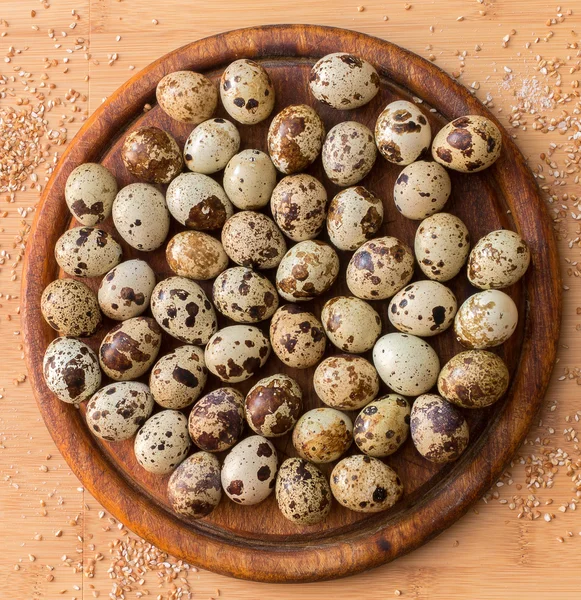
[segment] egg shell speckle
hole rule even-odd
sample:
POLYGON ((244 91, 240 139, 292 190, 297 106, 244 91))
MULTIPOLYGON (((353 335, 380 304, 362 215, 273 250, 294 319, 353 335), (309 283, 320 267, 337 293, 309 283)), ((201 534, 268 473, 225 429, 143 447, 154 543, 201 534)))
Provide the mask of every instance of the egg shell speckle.
POLYGON ((386 510, 395 504, 403 494, 403 485, 395 471, 378 459, 362 455, 354 455, 344 459, 337 464, 332 472, 330 481, 332 493, 339 503, 353 511, 360 512, 374 513, 386 510))
POLYGON ((170 268, 176 275, 196 280, 206 280, 215 278, 228 267, 228 258, 220 241, 205 233, 197 231, 185 231, 177 234, 169 241, 166 250, 166 259, 170 268))
POLYGON ((232 157, 224 170, 223 185, 226 193, 234 206, 242 210, 257 210, 268 204, 277 181, 277 171, 269 156, 260 150, 252 149, 247 149, 232 157))
POLYGON ((366 302, 358 298, 342 296, 337 296, 326 302, 321 313, 321 319, 325 332, 333 344, 343 351, 354 353, 361 353, 370 350, 381 333, 382 324, 378 313, 366 302))
POLYGON ((254 375, 264 366, 271 350, 268 338, 257 327, 245 325, 234 325, 219 330, 210 338, 205 351, 205 360, 208 369, 223 381, 233 383, 244 381, 254 375))
POLYGON ((285 460, 280 467, 277 478, 275 491, 278 506, 283 516, 291 522, 303 525, 313 525, 322 521, 329 515, 332 505, 332 494, 326 478, 316 466, 300 458, 293 457, 285 460))
POLYGON ((205 363, 203 349, 192 345, 185 345, 177 348, 172 352, 163 356, 156 362, 151 371, 149 381, 151 392, 157 404, 165 408, 179 410, 188 406, 197 400, 206 385, 208 372, 205 363))
POLYGON ((214 308, 200 285, 193 281, 185 278, 176 276, 167 278, 156 285, 152 293, 151 304, 152 314, 159 325, 168 333, 180 341, 195 345, 205 345, 217 329, 217 318, 214 308))
POLYGON ((414 402, 411 413, 411 437, 418 452, 429 461, 436 463, 444 463, 456 460, 467 447, 469 439, 469 429, 466 421, 457 408, 437 395, 433 394, 426 394, 417 398, 414 402))
POLYGON ((173 410, 163 410, 149 418, 138 432, 134 444, 134 450, 137 461, 146 471, 160 475, 168 474, 174 470, 186 457, 191 446, 191 442, 188 433, 186 417, 180 412, 173 410))
POLYGON ((168 498, 173 510, 177 513, 193 519, 198 519, 210 514, 219 503, 222 496, 222 491, 220 475, 220 463, 215 456, 206 452, 196 452, 181 463, 172 474, 168 483, 168 498))
POLYGON ((414 257, 410 248, 404 243, 394 237, 387 236, 369 240, 359 247, 350 259, 346 273, 346 282, 350 291, 359 298, 371 300, 380 300, 390 298, 410 281, 413 275, 414 267, 414 257))
POLYGON ((194 406, 189 417, 189 431, 191 439, 200 448, 208 452, 221 452, 234 446, 242 436, 244 425, 244 396, 238 391, 232 388, 218 388, 202 397, 194 406))
POLYGON ((68 177, 65 188, 65 199, 68 207, 73 216, 84 226, 93 226, 105 220, 111 213, 113 202, 118 191, 116 179, 108 169, 97 163, 84 163, 75 168, 68 177))
POLYGON ((454 330, 458 341, 467 348, 478 349, 484 349, 497 346, 505 342, 515 331, 518 321, 518 310, 513 300, 506 293, 496 290, 486 290, 471 296, 462 304, 455 317, 454 330))
POLYGON ((466 261, 470 248, 470 238, 468 230, 463 222, 456 216, 446 213, 437 213, 422 221, 416 232, 414 245, 416 258, 422 272, 430 279, 441 282, 448 281, 457 275, 466 261))
POLYGON ((286 300, 293 302, 310 300, 328 290, 334 283, 338 275, 340 266, 337 254, 331 246, 319 240, 308 240, 298 243, 287 252, 278 267, 276 277, 276 285, 278 293, 286 300))
POLYGON ((263 501, 268 497, 275 487, 277 470, 277 453, 271 442, 262 436, 257 435, 246 438, 234 447, 226 457, 223 463, 221 475, 222 487, 229 498, 236 503, 244 505, 253 505, 263 501))
POLYGON ((86 420, 89 430, 98 437, 109 442, 119 442, 133 437, 140 427, 144 424, 151 414, 154 404, 153 398, 147 385, 132 381, 112 383, 106 386, 93 395, 87 405, 86 420))
POLYGON ((121 322, 108 332, 102 340, 99 350, 99 360, 102 370, 112 379, 116 381, 124 381, 138 378, 148 370, 154 362, 160 349, 162 331, 154 319, 147 317, 136 317, 121 322))
POLYGON ((278 294, 273 284, 262 274, 245 267, 233 267, 221 273, 213 283, 213 298, 215 307, 224 315, 233 320, 240 323, 254 323, 262 321, 271 317, 277 309, 279 304, 278 294))
POLYGON ((218 101, 218 91, 215 85, 204 75, 190 71, 178 71, 167 74, 159 82, 156 89, 157 101, 164 112, 177 121, 196 125, 210 118, 215 111, 218 101))
POLYGON ((191 132, 186 141, 184 148, 184 157, 187 168, 191 171, 206 174, 212 174, 224 169, 232 157, 238 152, 240 145, 240 135, 236 127, 228 120, 221 118, 214 118, 200 124, 191 132))
POLYGON ((77 404, 89 398, 101 386, 101 372, 97 356, 90 347, 75 338, 65 337, 58 337, 49 344, 43 358, 43 372, 45 381, 49 389, 63 402, 77 404))
POLYGON ((353 440, 353 426, 350 418, 344 413, 332 408, 323 407, 311 410, 305 413, 298 421, 293 431, 292 440, 295 450, 304 459, 316 463, 328 463, 336 460, 348 450, 353 440))
POLYGON ((417 396, 425 393, 435 385, 440 369, 440 364, 438 356, 434 349, 425 341, 413 335, 400 333, 391 333, 379 338, 373 350, 373 361, 380 377, 394 392, 408 396, 417 396))

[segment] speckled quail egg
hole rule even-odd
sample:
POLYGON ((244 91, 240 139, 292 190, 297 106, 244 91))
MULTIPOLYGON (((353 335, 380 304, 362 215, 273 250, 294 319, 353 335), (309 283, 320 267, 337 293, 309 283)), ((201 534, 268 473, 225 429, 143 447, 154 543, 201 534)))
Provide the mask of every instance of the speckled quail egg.
POLYGON ((205 345, 217 329, 217 319, 215 311, 204 291, 197 282, 181 277, 170 277, 157 284, 152 293, 151 308, 154 318, 165 331, 180 341, 195 345, 205 345))
POLYGON ((400 174, 395 182, 393 195, 396 208, 404 216, 413 220, 421 220, 441 210, 447 202, 451 192, 451 180, 446 170, 439 163, 424 161, 417 161, 408 165, 400 174))
POLYGON ((156 89, 157 101, 164 112, 175 120, 196 125, 210 118, 215 111, 218 101, 218 91, 215 85, 204 75, 190 71, 178 71, 167 74, 159 82, 156 89))
POLYGON ((502 138, 499 129, 490 119, 477 115, 467 115, 456 119, 445 126, 437 133, 432 144, 432 153, 434 160, 448 168, 465 173, 471 173, 483 170, 491 166, 500 156, 502 144, 502 138))
POLYGON ((492 405, 503 396, 509 386, 509 371, 503 360, 498 356, 490 352, 482 350, 471 350, 457 354, 445 364, 439 375, 438 382, 438 390, 441 396, 450 402, 464 408, 480 408, 492 405))
POLYGON ((263 214, 252 211, 243 211, 236 214, 226 222, 223 228, 221 238, 223 246, 230 259, 238 265, 260 269, 269 269, 278 266, 286 251, 286 243, 282 234, 272 219, 263 214))
POLYGON ((108 317, 115 320, 123 320, 138 316, 148 308, 152 292, 156 282, 155 274, 146 261, 135 259, 121 263, 108 272, 102 280, 98 292, 98 301, 102 312, 108 317))
POLYGON ((401 333, 390 333, 380 338, 375 345, 373 351, 373 361, 380 377, 388 387, 397 393, 409 396, 417 396, 423 394, 432 388, 436 383, 440 369, 440 364, 438 356, 434 349, 425 341, 415 336, 401 333))
POLYGON ((233 383, 244 381, 257 373, 264 365, 270 353, 270 344, 268 338, 257 327, 245 325, 235 325, 218 330, 210 339, 205 350, 205 357, 206 365, 210 372, 217 376, 223 381, 233 383))
POLYGON ((457 408, 437 395, 433 394, 424 394, 414 401, 411 412, 411 436, 415 447, 420 454, 429 461, 436 463, 445 463, 454 461, 459 457, 468 445, 469 437, 469 430, 467 422, 457 408))
POLYGON ((144 424, 151 414, 154 406, 153 398, 147 385, 133 381, 125 381, 110 384, 99 390, 90 400, 87 405, 86 420, 89 430, 101 439, 111 442, 116 442, 126 440, 134 436, 140 427, 144 424))
POLYGON ((102 369, 112 380, 121 381, 135 379, 146 373, 154 362, 160 349, 162 332, 159 326, 154 319, 147 317, 136 317, 121 322, 108 332, 102 340, 99 350, 99 361, 102 369))
POLYGON ((79 277, 96 277, 104 274, 120 262, 122 255, 121 247, 110 234, 100 229, 88 227, 78 227, 66 231, 57 241, 55 247, 55 257, 58 264, 68 274, 79 277))
POLYGON ((247 149, 232 157, 226 166, 223 179, 224 190, 234 206, 241 210, 256 210, 266 206, 269 202, 277 180, 277 172, 269 156, 260 150, 252 149, 247 149))
POLYGON ((198 399, 206 383, 208 373, 205 363, 203 349, 192 345, 184 345, 177 348, 172 352, 163 356, 156 362, 151 371, 149 381, 151 392, 157 404, 165 408, 180 410, 190 405, 198 399))
POLYGON ((108 169, 97 163, 84 163, 75 168, 68 177, 65 188, 65 199, 68 207, 73 216, 84 226, 93 226, 105 220, 111 213, 112 204, 118 191, 116 179, 108 169))
POLYGON ((338 275, 340 266, 337 254, 330 245, 318 240, 307 240, 298 243, 287 252, 278 266, 276 277, 277 292, 286 300, 293 302, 310 300, 328 290, 334 283, 338 275))
POLYGON ((152 183, 168 183, 181 171, 183 164, 181 150, 173 137, 165 131, 156 127, 142 127, 130 133, 125 139, 121 151, 121 156, 124 164, 128 171, 140 180, 152 183))
POLYGON ((314 315, 306 309, 296 304, 286 304, 278 309, 273 316, 270 325, 270 339, 274 353, 286 365, 293 368, 304 369, 315 365, 322 359, 326 346, 326 338, 322 324, 314 315))
POLYGON ((270 441, 258 434, 245 439, 235 446, 226 457, 223 463, 221 474, 222 487, 229 498, 236 503, 244 505, 254 505, 266 499, 275 488, 277 469, 277 454, 275 448, 270 441))
POLYGON ((362 452, 372 457, 384 457, 392 454, 397 451, 408 437, 410 424, 410 406, 407 400, 398 394, 390 394, 369 403, 355 418, 353 434, 355 443, 362 452))
POLYGON ((191 442, 188 432, 186 417, 180 412, 173 410, 164 410, 151 416, 138 432, 134 444, 134 450, 137 461, 146 471, 160 475, 168 474, 174 470, 186 457, 191 446, 191 442))
POLYGON ((353 426, 350 418, 344 413, 335 409, 325 407, 311 410, 302 415, 298 421, 293 431, 292 440, 295 449, 301 457, 315 463, 328 463, 336 460, 348 450, 353 440, 353 426))
POLYGON ((375 235, 383 223, 384 210, 382 201, 362 186, 348 188, 338 193, 331 201, 328 208, 327 221, 327 230, 331 243, 337 248, 341 250, 353 251, 375 235))
POLYGON ((222 496, 222 490, 220 474, 221 469, 219 461, 214 455, 202 451, 195 453, 182 462, 171 475, 168 484, 168 499, 173 510, 177 513, 193 519, 198 519, 209 515, 219 503, 222 496))
POLYGON ((463 222, 456 216, 446 213, 437 213, 422 221, 415 234, 415 255, 421 270, 428 278, 441 282, 448 281, 457 275, 466 261, 470 248, 470 238, 468 230, 463 222))
POLYGON ((302 104, 288 106, 275 116, 270 125, 267 138, 269 155, 276 168, 283 173, 290 174, 305 170, 320 154, 325 136, 324 124, 316 112, 309 106, 302 104))
POLYGON ((275 221, 284 234, 292 240, 297 242, 312 239, 318 236, 324 226, 326 214, 327 194, 325 188, 317 179, 310 175, 301 173, 284 177, 276 186, 272 193, 270 205, 272 214, 275 221))
POLYGON ((414 257, 411 250, 406 244, 394 237, 388 236, 369 240, 359 247, 351 258, 346 271, 346 282, 350 291, 359 298, 373 300, 383 300, 391 297, 412 279, 414 268, 414 257))
POLYGON ((396 329, 405 333, 409 333, 421 337, 427 337, 439 334, 449 328, 452 324, 457 311, 457 299, 451 290, 439 282, 428 280, 422 280, 408 285, 397 293, 391 300, 388 311, 389 320, 396 329))
POLYGON ((206 174, 212 174, 224 169, 232 157, 238 152, 240 145, 240 135, 236 127, 228 120, 221 118, 215 118, 204 122, 197 126, 189 135, 184 146, 184 157, 187 168, 191 171, 206 174))
POLYGON ((281 436, 289 432, 294 426, 302 411, 302 391, 297 382, 289 376, 282 374, 277 374, 260 380, 250 389, 245 400, 245 415, 249 426, 256 433, 268 438, 281 436))
POLYGON ((402 165, 408 165, 418 159, 420 155, 428 150, 431 140, 431 127, 426 117, 416 105, 407 101, 399 100, 387 105, 383 112, 378 117, 375 128, 375 140, 380 153, 390 162, 402 165))
POLYGON ((353 121, 345 121, 334 126, 327 134, 322 150, 322 160, 324 169, 327 176, 334 184, 345 187, 354 185, 363 179, 371 170, 375 162, 377 152, 372 132, 363 124, 353 121))
POLYGON ((360 353, 370 350, 381 333, 382 324, 378 313, 366 302, 355 297, 337 296, 326 302, 321 313, 321 319, 325 332, 333 344, 345 352, 360 353))
POLYGON ((58 337, 50 343, 45 352, 43 360, 43 370, 44 378, 48 388, 63 402, 77 404, 89 398, 101 386, 101 372, 97 356, 90 347, 77 339, 66 337, 58 337))
POLYGON ((271 317, 277 309, 279 304, 278 296, 274 285, 262 274, 245 267, 233 267, 221 273, 213 283, 213 298, 215 307, 225 316, 239 323, 254 323, 262 321, 271 317))
POLYGON ((497 346, 505 342, 515 331, 518 321, 518 310, 512 298, 503 292, 496 290, 485 290, 470 297, 462 304, 455 317, 454 330, 458 341, 467 348, 478 349, 484 349, 497 346))
POLYGON ((330 479, 330 484, 333 495, 338 502, 349 509, 357 512, 376 513, 390 508, 403 496, 403 485, 397 473, 390 467, 378 459, 364 455, 354 455, 341 460, 333 469, 330 479))
POLYGON ((164 242, 169 231, 170 217, 163 193, 152 185, 145 183, 135 183, 122 188, 116 196, 112 209, 113 221, 118 232, 125 241, 132 247, 142 251, 151 251, 160 247, 164 242))
POLYGON ((318 365, 313 376, 313 386, 316 394, 325 404, 333 408, 344 410, 355 410, 364 406, 374 399, 379 390, 379 378, 377 372, 371 363, 362 357, 354 355, 336 355, 327 358, 318 365))
POLYGON ((312 94, 321 102, 338 110, 346 110, 360 107, 371 101, 379 91, 380 79, 374 67, 365 60, 351 54, 341 52, 330 54, 323 57, 312 67, 309 78, 309 84, 312 94))
POLYGON ((467 272, 469 281, 476 287, 483 289, 501 289, 514 284, 522 277, 528 268, 530 261, 530 252, 527 244, 517 233, 507 230, 498 230, 489 233, 479 240, 470 254, 468 261, 467 272))
POLYGON ((221 186, 209 176, 199 173, 188 172, 180 175, 173 180, 168 187, 166 195, 167 206, 172 216, 181 224, 191 229, 200 230, 209 230, 220 229, 233 213, 233 207, 221 186))
POLYGON ((96 297, 92 290, 83 283, 72 279, 59 279, 50 283, 45 289, 41 297, 41 311, 44 318, 50 326, 64 336, 79 337, 88 337, 96 331, 101 322, 102 317, 96 297))
POLYGON ((257 62, 247 59, 240 59, 230 64, 223 72, 220 83, 220 94, 223 106, 231 117, 241 123, 248 125, 253 125, 267 118, 273 110, 275 101, 275 91, 268 72, 257 62))
POLYGON ((179 276, 197 280, 213 279, 226 269, 228 265, 228 258, 220 241, 205 233, 197 231, 184 231, 175 235, 168 243, 166 250, 166 259, 171 270, 179 276))
POLYGON ((316 466, 301 458, 293 457, 285 460, 279 469, 276 483, 275 492, 278 506, 283 516, 291 522, 302 525, 311 525, 316 524, 324 520, 330 512, 332 504, 332 494, 326 478, 316 466))
POLYGON ((232 388, 225 387, 216 389, 202 397, 194 406, 189 417, 189 433, 193 441, 199 448, 208 452, 221 452, 234 446, 241 437, 244 426, 244 396, 238 391, 232 388))

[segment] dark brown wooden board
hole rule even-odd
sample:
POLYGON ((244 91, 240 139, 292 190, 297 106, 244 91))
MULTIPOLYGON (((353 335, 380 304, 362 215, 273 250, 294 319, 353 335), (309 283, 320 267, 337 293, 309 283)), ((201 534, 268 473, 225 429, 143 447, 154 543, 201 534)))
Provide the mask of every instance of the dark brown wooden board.
MULTIPOLYGON (((275 582, 303 582, 346 576, 384 563, 413 550, 452 524, 492 485, 523 440, 541 404, 555 360, 560 318, 561 288, 556 249, 549 220, 533 176, 509 135, 503 130, 503 153, 495 165, 483 173, 467 175, 452 173, 453 194, 445 210, 460 216, 467 223, 473 242, 489 231, 503 227, 518 231, 532 248, 532 264, 524 280, 507 291, 519 306, 520 324, 510 341, 496 350, 509 364, 513 379, 507 396, 490 409, 464 412, 470 424, 471 444, 458 462, 442 467, 428 463, 414 449, 410 441, 386 462, 396 468, 405 484, 405 497, 392 510, 374 515, 353 513, 335 504, 330 517, 321 525, 297 528, 278 513, 274 495, 258 506, 241 507, 225 499, 209 518, 190 523, 170 511, 165 490, 167 479, 146 473, 135 461, 131 442, 104 444, 89 433, 81 410, 58 401, 48 390, 42 376, 43 353, 56 334, 44 321, 40 312, 40 295, 47 284, 60 275, 53 251, 57 239, 72 223, 63 195, 67 175, 81 162, 100 161, 114 172, 121 187, 133 181, 120 160, 120 145, 127 132, 150 123, 169 130, 182 146, 192 127, 169 119, 155 104, 155 85, 167 73, 182 69, 201 71, 217 81, 225 65, 242 56, 259 61, 272 75, 278 100, 273 115, 289 103, 308 103, 318 111, 328 129, 342 120, 358 120, 372 128, 379 112, 394 99, 419 97, 435 132, 447 121, 464 114, 481 114, 495 119, 471 94, 434 65, 386 41, 349 31, 318 26, 286 25, 239 30, 200 40, 160 58, 124 85, 93 114, 69 146, 45 190, 28 244, 22 286, 22 320, 30 378, 43 418, 63 456, 88 490, 119 520, 157 546, 200 567, 241 578, 275 582), (369 105, 353 111, 335 111, 318 103, 308 92, 308 70, 319 57, 337 51, 353 52, 375 65, 382 79, 381 92, 369 105), (143 113, 145 102, 154 105, 151 111, 143 113)), ((403 218, 393 206, 392 186, 401 169, 379 158, 370 175, 362 183, 384 200, 386 217, 380 235, 393 235, 412 245, 418 223, 403 218)), ((292 372, 273 356, 258 377, 236 386, 244 392, 260 377, 283 371, 297 378, 304 391, 306 409, 321 405, 312 388, 312 369, 292 372)), ((124 260, 140 256, 150 261, 160 279, 170 274, 163 252, 139 253, 121 241, 110 220, 103 225, 123 244, 124 260)), ((268 120, 254 127, 239 126, 243 148, 265 149, 268 120)), ((431 339, 443 363, 462 349, 450 331, 431 339)), ((448 284, 461 302, 474 292, 463 273, 448 284)), ((326 296, 310 304, 316 315, 327 298, 348 292, 342 276, 326 296)), ((309 172, 323 180, 331 198, 338 190, 325 178, 319 158, 309 172)), ((294 453, 288 435, 276 441, 281 461, 294 453)), ((374 302, 384 322, 384 332, 393 330, 387 318, 387 302, 374 302)), ((113 323, 106 321, 100 331, 87 342, 95 348, 113 323)), ((178 343, 165 336, 162 354, 178 343)), ((343 273, 350 253, 340 253, 343 273)), ((206 391, 218 386, 218 379, 210 378, 206 391)), ((85 281, 97 290, 99 279, 85 281)), ((181 229, 174 221, 172 234, 181 229)), ((227 116, 220 106, 218 115, 227 116)))

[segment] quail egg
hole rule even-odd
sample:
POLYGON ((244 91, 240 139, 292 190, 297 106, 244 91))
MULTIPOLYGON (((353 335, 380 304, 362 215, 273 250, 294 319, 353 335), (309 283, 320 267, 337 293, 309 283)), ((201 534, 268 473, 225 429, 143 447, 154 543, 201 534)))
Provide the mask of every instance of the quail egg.
POLYGON ((190 134, 186 141, 184 148, 184 157, 187 168, 191 171, 204 174, 212 174, 224 169, 232 157, 238 152, 240 145, 240 135, 236 127, 228 120, 221 118, 213 118, 198 125, 190 134))
POLYGON ((355 297, 337 296, 326 302, 321 313, 321 319, 324 330, 332 343, 342 351, 354 353, 362 353, 371 349, 381 333, 382 324, 378 313, 366 302, 355 297))
POLYGON ((480 171, 489 167, 497 160, 501 153, 502 141, 500 130, 490 119, 477 115, 466 115, 458 118, 443 127, 434 138, 432 146, 432 153, 434 160, 448 168, 465 173, 471 173, 480 171))
POLYGON ((146 373, 154 362, 160 349, 162 332, 159 326, 154 319, 147 317, 136 317, 121 322, 108 332, 102 340, 99 350, 99 361, 102 369, 108 377, 116 381, 123 381, 135 379, 146 373))
POLYGON ((440 364, 438 356, 434 349, 425 341, 412 335, 400 333, 391 333, 380 338, 375 345, 373 351, 373 361, 380 377, 387 386, 396 393, 408 396, 418 396, 430 390, 436 383, 440 369, 440 364))
POLYGON ((484 349, 497 346, 505 342, 515 331, 518 321, 518 310, 512 298, 503 292, 496 290, 485 290, 470 297, 462 304, 455 317, 454 330, 458 341, 467 348, 484 349))
POLYGON ((469 437, 469 430, 467 422, 457 408, 437 395, 433 394, 425 394, 415 399, 411 412, 411 436, 416 450, 426 459, 435 463, 445 463, 454 461, 461 455, 468 445, 469 437))
POLYGON ((369 456, 359 455, 354 455, 341 460, 334 468, 331 474, 330 482, 332 494, 338 502, 349 509, 357 512, 376 513, 392 507, 403 495, 403 485, 399 477, 393 469, 378 459, 369 456))
POLYGON ((241 210, 256 210, 262 208, 268 204, 277 181, 277 172, 269 156, 260 150, 252 149, 247 149, 232 157, 226 166, 223 179, 224 190, 234 206, 241 210))
POLYGON ((270 339, 274 353, 286 365, 293 368, 302 369, 312 367, 322 359, 326 346, 326 338, 322 323, 310 312, 297 304, 286 304, 278 309, 273 316, 270 325, 270 339))
POLYGON ((167 74, 159 82, 156 89, 157 101, 164 112, 177 121, 196 125, 210 118, 216 109, 218 101, 218 91, 215 85, 204 75, 190 71, 178 71, 167 74))
POLYGON ((352 443, 353 426, 350 418, 344 413, 332 408, 325 407, 311 410, 305 413, 298 421, 293 431, 292 440, 295 450, 304 459, 316 463, 328 463, 336 460, 348 450, 352 443))
POLYGON ((327 230, 331 243, 340 250, 354 251, 377 233, 383 222, 384 210, 382 201, 362 186, 348 188, 338 193, 331 201, 328 208, 327 221, 327 230))
POLYGON ((309 106, 303 104, 288 106, 275 116, 270 125, 267 138, 269 154, 276 168, 283 173, 290 174, 305 170, 320 154, 325 136, 324 124, 316 112, 309 106))
POLYGON ((245 439, 235 446, 226 457, 223 463, 221 474, 222 487, 229 498, 236 503, 244 505, 254 505, 266 499, 275 488, 277 469, 277 453, 272 443, 262 436, 256 435, 245 439))
POLYGON ((223 381, 231 383, 242 382, 256 374, 264 365, 270 353, 270 344, 268 338, 257 327, 245 325, 235 325, 218 330, 210 339, 205 350, 205 357, 206 365, 210 372, 217 376, 223 381))
POLYGON ((73 216, 84 226, 93 226, 105 220, 111 213, 112 205, 118 190, 116 179, 108 169, 97 163, 84 163, 75 168, 68 177, 65 188, 65 199, 68 207, 73 216))
POLYGON ((170 268, 176 275, 197 280, 206 280, 215 278, 228 267, 228 258, 220 241, 205 233, 198 231, 184 231, 175 235, 169 242, 166 248, 166 259, 170 268))
POLYGON ((234 446, 241 437, 244 426, 244 396, 237 390, 225 387, 217 389, 205 395, 194 405, 189 418, 189 430, 190 436, 196 446, 208 452, 221 452, 234 446))
POLYGON ((489 233, 479 240, 473 249, 468 260, 467 272, 470 283, 476 287, 483 289, 501 289, 514 284, 525 274, 530 262, 530 253, 527 243, 515 232, 504 230, 497 230, 489 233))
POLYGON ((414 257, 411 250, 406 244, 394 237, 386 236, 367 241, 358 248, 351 258, 346 271, 346 282, 351 293, 360 298, 371 300, 383 300, 391 297, 412 279, 414 268, 414 257))
POLYGON ((400 100, 387 105, 383 112, 378 117, 375 128, 375 140, 380 153, 390 162, 402 165, 408 165, 413 162, 430 147, 431 137, 431 128, 427 119, 419 108, 411 102, 400 100))
POLYGON ((277 293, 273 284, 262 274, 245 267, 234 267, 222 272, 215 280, 213 286, 213 298, 215 307, 224 315, 236 322, 243 323, 256 323, 270 318, 278 308, 279 302, 277 293))
POLYGON ((331 246, 319 240, 307 240, 298 243, 287 252, 278 266, 276 277, 277 292, 286 300, 293 302, 310 300, 328 290, 333 284, 338 276, 340 264, 337 254, 331 246))
POLYGON ((90 400, 87 405, 86 421, 90 431, 103 440, 111 442, 116 442, 126 440, 134 436, 140 427, 144 424, 151 414, 154 406, 153 398, 147 385, 133 381, 124 381, 110 384, 99 390, 90 400))
POLYGON ((79 340, 67 337, 58 337, 50 343, 45 352, 43 360, 43 373, 47 387, 62 401, 67 403, 78 404, 91 396, 101 386, 101 372, 97 357, 91 348, 79 340))
POLYGON ((186 417, 180 412, 173 410, 163 410, 149 418, 138 432, 134 444, 134 450, 137 461, 148 472, 160 475, 164 475, 173 471, 186 457, 191 446, 191 442, 188 433, 186 417))

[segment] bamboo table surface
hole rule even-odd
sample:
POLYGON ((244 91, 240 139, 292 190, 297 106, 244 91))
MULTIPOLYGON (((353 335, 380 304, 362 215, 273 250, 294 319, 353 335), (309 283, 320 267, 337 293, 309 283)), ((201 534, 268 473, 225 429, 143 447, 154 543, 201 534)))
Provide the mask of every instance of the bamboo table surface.
MULTIPOLYGON (((158 4, 133 0, 48 0, 49 9, 37 1, 1 0, 0 15, 0 49, 11 61, 0 61, 0 77, 14 77, 15 96, 0 97, 0 109, 16 105, 27 72, 39 75, 45 71, 45 56, 60 62, 46 71, 55 87, 52 97, 69 97, 49 118, 76 117, 65 125, 71 140, 86 110, 90 114, 108 94, 141 68, 164 53, 193 40, 233 28, 270 23, 314 23, 349 28, 385 38, 430 59, 474 89, 480 99, 492 98, 493 110, 505 124, 520 95, 530 95, 537 109, 555 117, 556 131, 544 133, 529 126, 514 131, 517 142, 533 168, 543 162, 548 193, 568 194, 559 229, 565 290, 559 359, 539 422, 520 454, 538 456, 547 447, 561 449, 574 461, 580 458, 575 433, 581 372, 562 380, 565 373, 581 366, 581 279, 569 275, 579 257, 580 224, 571 197, 581 195, 581 185, 575 182, 576 165, 565 166, 566 148, 555 149, 555 167, 548 166, 538 156, 549 151, 551 143, 566 145, 567 137, 558 134, 561 110, 572 111, 578 99, 550 110, 548 97, 560 75, 551 76, 555 57, 567 63, 561 69, 564 91, 575 94, 577 47, 581 25, 581 7, 577 1, 557 7, 540 0, 413 0, 393 2, 336 0, 313 2, 309 0, 232 2, 167 0, 158 4), (91 55, 86 61, 83 50, 67 53, 76 38, 83 38, 91 55), (570 170, 564 187, 553 184, 552 170, 570 170), (78 113, 71 109, 75 97, 78 113), (54 40, 46 35, 54 28, 54 40)), ((27 212, 39 200, 36 191, 19 192, 13 204, 0 198, 0 237, 0 338, 2 342, 0 379, 0 600, 109 597, 112 581, 109 576, 109 544, 128 533, 101 513, 98 503, 83 490, 58 453, 43 424, 24 374, 18 316, 20 238, 33 216, 27 212), (105 555, 90 578, 67 564, 67 558, 87 564, 98 553, 105 555)), ((401 597, 439 599, 512 599, 579 598, 578 574, 581 563, 581 511, 559 509, 576 497, 573 467, 560 466, 551 489, 527 489, 524 466, 517 463, 487 503, 481 502, 452 528, 413 554, 378 569, 343 581, 298 586, 276 586, 237 581, 206 572, 191 573, 188 580, 194 598, 271 599, 334 597, 339 598, 388 598, 401 591, 401 597), (518 508, 511 510, 513 497, 533 495, 541 502, 538 519, 517 518, 518 508)), ((170 589, 152 572, 142 587, 166 600, 170 589)), ((0 140, 5 135, 0 119, 0 140)))

